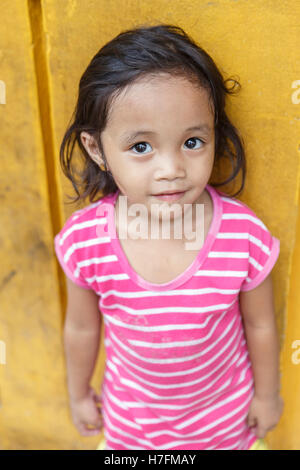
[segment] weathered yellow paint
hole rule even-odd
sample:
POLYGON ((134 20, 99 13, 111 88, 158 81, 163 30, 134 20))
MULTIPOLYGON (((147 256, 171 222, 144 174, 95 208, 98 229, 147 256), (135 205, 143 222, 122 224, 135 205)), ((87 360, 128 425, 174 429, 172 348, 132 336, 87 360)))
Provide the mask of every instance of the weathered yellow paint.
POLYGON ((49 181, 45 159, 37 86, 37 77, 34 64, 34 55, 27 1, 1 1, 0 58, 0 79, 6 84, 6 103, 0 105, 1 217, 1 252, 0 285, 1 306, 0 319, 0 338, 5 344, 6 359, 5 364, 0 364, 0 398, 1 402, 0 445, 1 449, 23 449, 69 447, 69 441, 65 437, 68 427, 67 406, 64 381, 65 372, 63 360, 61 334, 61 305, 57 277, 57 265, 53 251, 53 230, 51 218, 49 181))
POLYGON ((284 345, 281 355, 282 385, 282 395, 285 401, 285 409, 279 424, 275 430, 270 434, 269 438, 273 449, 300 450, 300 351, 300 297, 299 293, 300 265, 300 211, 298 211, 297 236, 291 263, 291 267, 289 275, 289 292, 286 301, 286 313, 285 320, 286 324, 284 345))
MULTIPOLYGON (((95 449, 102 435, 87 438, 80 436, 73 425, 69 414, 62 337, 66 297, 64 277, 54 255, 52 238, 75 208, 70 205, 64 207, 65 193, 72 193, 72 188, 60 170, 58 153, 61 140, 75 103, 79 78, 92 57, 101 46, 123 30, 142 24, 171 23, 181 26, 212 55, 226 77, 237 75, 242 86, 241 92, 228 103, 229 113, 245 140, 248 165, 246 187, 241 199, 251 207, 281 242, 281 252, 273 273, 276 315, 281 344, 282 395, 285 402, 285 411, 276 429, 267 434, 266 441, 271 449, 300 449, 300 365, 292 362, 292 343, 300 338, 300 298, 297 282, 300 276, 299 152, 300 148, 299 133, 300 120, 299 31, 300 3, 296 0, 290 0, 288 7, 283 3, 270 0, 221 0, 212 2, 199 0, 153 0, 149 3, 132 0, 66 0, 62 2, 50 0, 1 0, 0 57, 0 80, 2 93, 0 97, 1 225, 0 241, 3 255, 0 270, 0 340, 5 344, 6 364, 0 363, 0 449, 95 449)), ((102 345, 92 384, 99 391, 102 379, 105 354, 102 345)))

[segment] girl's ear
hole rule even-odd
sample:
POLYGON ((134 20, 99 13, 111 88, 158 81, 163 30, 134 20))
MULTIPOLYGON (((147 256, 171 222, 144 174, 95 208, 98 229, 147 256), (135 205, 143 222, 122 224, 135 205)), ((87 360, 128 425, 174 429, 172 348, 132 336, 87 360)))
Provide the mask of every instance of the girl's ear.
POLYGON ((96 141, 95 140, 89 133, 82 131, 80 134, 80 139, 82 144, 91 158, 96 162, 99 166, 104 164, 104 160, 103 160, 96 141))

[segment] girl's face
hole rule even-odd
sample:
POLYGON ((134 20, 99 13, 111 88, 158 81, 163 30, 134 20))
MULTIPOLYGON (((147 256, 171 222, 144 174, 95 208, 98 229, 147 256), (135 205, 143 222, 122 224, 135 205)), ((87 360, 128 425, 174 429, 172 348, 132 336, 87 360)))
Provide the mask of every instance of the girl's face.
MULTIPOLYGON (((111 107, 107 125, 101 135, 102 144, 108 166, 122 195, 127 196, 127 206, 136 203, 144 204, 150 214, 151 204, 166 204, 166 200, 161 200, 155 195, 170 191, 183 193, 177 200, 167 201, 167 204, 187 204, 202 203, 204 199, 204 191, 213 169, 215 145, 214 124, 214 116, 210 105, 207 91, 203 88, 198 88, 186 79, 165 74, 161 74, 151 78, 141 80, 131 85, 116 98, 111 107)), ((101 156, 93 154, 85 145, 91 156, 98 163, 102 163, 101 156)), ((86 144, 86 133, 82 133, 82 143, 86 144)))

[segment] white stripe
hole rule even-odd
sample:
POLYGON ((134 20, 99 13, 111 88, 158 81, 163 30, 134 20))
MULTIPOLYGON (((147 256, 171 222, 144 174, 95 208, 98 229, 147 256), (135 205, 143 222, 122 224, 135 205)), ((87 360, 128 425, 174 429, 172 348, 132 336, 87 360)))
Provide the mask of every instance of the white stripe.
POLYGON ((267 231, 268 230, 264 223, 259 219, 256 217, 249 214, 237 213, 223 213, 222 215, 222 219, 225 220, 249 220, 251 221, 262 228, 267 231))
MULTIPOLYGON (((220 431, 216 432, 210 436, 209 440, 212 441, 215 437, 220 436, 225 434, 226 438, 226 440, 230 438, 232 434, 228 434, 228 433, 231 429, 236 428, 238 424, 243 424, 242 428, 244 431, 246 427, 245 424, 245 415, 244 415, 239 419, 231 424, 226 428, 222 428, 220 431)), ((243 405, 245 408, 245 404, 249 403, 252 399, 253 398, 251 398, 246 400, 246 401, 243 405)), ((218 421, 222 423, 223 421, 228 415, 227 415, 218 420, 218 421)), ((240 410, 241 409, 235 409, 233 415, 237 414, 240 410)), ((206 449, 208 450, 213 449, 217 447, 217 445, 213 446, 206 449)), ((233 433, 234 437, 235 433, 233 433)))
POLYGON ((244 355, 243 355, 236 364, 237 367, 242 363, 244 359, 244 355))
POLYGON ((218 450, 225 450, 236 449, 237 443, 239 448, 239 449, 244 447, 243 442, 240 446, 240 436, 244 434, 247 427, 245 423, 245 417, 243 417, 238 420, 239 421, 235 421, 233 425, 231 425, 224 430, 224 432, 219 432, 214 434, 214 437, 219 436, 223 434, 225 434, 225 436, 222 440, 223 442, 228 440, 232 438, 232 437, 239 436, 239 441, 234 444, 230 446, 226 445, 226 447, 219 447, 220 444, 216 444, 212 446, 206 448, 205 450, 214 450, 218 447, 218 450), (229 433, 228 432, 232 429, 237 427, 238 424, 239 426, 237 431, 229 433))
MULTIPOLYGON (((144 448, 146 447, 140 447, 136 445, 133 446, 129 444, 124 442, 124 440, 119 439, 112 437, 110 433, 109 433, 107 429, 105 432, 107 437, 105 439, 113 442, 117 444, 120 444, 126 448, 124 449, 141 450, 148 450, 144 448)), ((113 450, 117 450, 112 447, 109 447, 109 449, 113 450)), ((119 434, 120 433, 120 429, 118 429, 119 434)), ((137 440, 137 438, 134 439, 137 440)))
POLYGON ((116 255, 107 255, 105 256, 92 258, 78 262, 77 265, 80 267, 89 266, 93 264, 96 264, 105 263, 118 261, 118 259, 116 255))
MULTIPOLYGON (((199 353, 189 356, 182 357, 178 358, 173 357, 173 358, 158 359, 154 358, 149 358, 142 356, 123 344, 113 333, 111 333, 112 337, 119 346, 129 354, 147 363, 154 364, 166 364, 173 363, 171 364, 177 363, 186 362, 197 358, 202 356, 206 352, 216 345, 220 338, 214 343, 204 351, 202 351, 199 353)), ((221 351, 218 352, 218 354, 208 360, 205 364, 201 364, 201 368, 205 367, 209 365, 214 362, 219 355, 222 354, 223 350, 227 348, 228 344, 226 343, 221 351)), ((230 344, 235 337, 233 335, 229 342, 230 344)))
POLYGON ((229 198, 231 197, 226 197, 220 196, 220 200, 221 199, 226 202, 237 206, 242 207, 242 204, 233 199, 229 198))
MULTIPOLYGON (((186 410, 186 414, 194 410, 192 408, 193 408, 202 402, 206 403, 209 398, 215 399, 216 392, 215 391, 206 396, 184 405, 179 405, 156 403, 145 403, 141 400, 138 402, 133 402, 123 401, 124 405, 130 408, 144 408, 145 406, 149 408, 153 408, 161 410, 186 410)), ((217 394, 228 387, 231 384, 232 378, 230 378, 218 389, 217 394)), ((108 371, 107 377, 108 376, 110 382, 114 384, 115 380, 108 371)), ((211 382, 207 388, 211 387, 222 375, 221 373, 213 382, 211 382)), ((237 349, 242 333, 241 331, 235 346, 235 350, 237 349)), ((235 351, 231 351, 229 355, 220 365, 220 368, 223 364, 235 351)), ((236 357, 235 355, 227 367, 229 367, 235 362, 236 357)), ((125 391, 124 389, 120 389, 118 386, 114 385, 115 389, 118 390, 125 391)), ((223 375, 226 373, 227 369, 222 369, 223 375)), ((206 364, 200 367, 202 368, 206 366, 206 364)), ((207 377, 211 374, 207 374, 206 378, 207 377)), ((216 371, 219 367, 218 367, 215 369, 216 371)), ((116 396, 114 400, 117 400, 116 396)), ((230 345, 228 343, 228 348, 230 345)))
MULTIPOLYGON (((233 294, 237 294, 239 291, 239 289, 225 289, 209 287, 208 288, 190 289, 183 289, 163 291, 136 291, 132 292, 126 291, 111 290, 107 291, 101 295, 102 299, 112 295, 123 298, 138 298, 151 297, 170 296, 181 295, 179 296, 188 295, 202 295, 214 293, 228 295, 233 294)), ((88 278, 89 281, 94 280, 95 276, 92 278, 88 278)))
MULTIPOLYGON (((119 433, 123 436, 126 436, 137 441, 140 444, 149 445, 153 445, 149 441, 133 436, 125 431, 115 427, 111 422, 108 417, 104 411, 104 416, 110 427, 119 433)), ((147 433, 147 437, 156 437, 162 434, 167 434, 171 435, 175 437, 182 437, 182 434, 163 429, 159 429, 161 430, 150 433, 147 433)), ((191 437, 196 435, 200 433, 201 429, 198 430, 191 433, 185 434, 186 437, 191 437)), ((114 411, 113 416, 117 419, 121 418, 120 422, 123 417, 114 411)), ((113 409, 108 405, 107 396, 105 402, 107 403, 107 407, 109 411, 113 409)), ((112 401, 114 401, 113 397, 110 393, 108 398, 112 401)), ((164 424, 162 420, 160 420, 157 422, 161 425, 164 424)), ((228 399, 225 399, 224 402, 228 402, 228 399)), ((205 443, 208 439, 204 439, 205 443)), ((137 421, 141 421, 138 418, 137 421)))
MULTIPOLYGON (((222 390, 228 390, 228 385, 229 387, 233 378, 230 378, 224 383, 219 387, 217 391, 214 391, 202 397, 196 399, 193 404, 189 403, 186 405, 180 407, 179 409, 189 409, 183 414, 190 413, 197 404, 197 408, 201 402, 205 402, 200 406, 207 406, 211 403, 216 401, 216 397, 220 394, 222 390)), ((174 384, 168 388, 167 385, 159 384, 154 384, 143 379, 139 377, 131 371, 124 365, 124 369, 143 384, 149 384, 154 387, 163 389, 172 388, 181 388, 184 386, 199 384, 207 379, 207 376, 212 375, 211 373, 192 382, 188 383, 187 382, 182 385, 174 384)), ((234 360, 236 356, 234 356, 230 363, 224 368, 219 367, 215 368, 215 372, 216 370, 221 368, 221 372, 207 385, 191 395, 187 395, 194 397, 207 390, 209 391, 226 373, 230 367, 234 364, 234 360)), ((107 365, 110 370, 116 369, 115 365, 108 361, 107 365)), ((174 399, 173 396, 168 398, 174 399)), ((175 396, 178 398, 179 394, 175 396)), ((119 374, 117 371, 117 377, 119 374)))
MULTIPOLYGON (((183 429, 194 423, 213 411, 226 404, 232 402, 236 398, 240 397, 244 393, 251 387, 245 386, 244 388, 238 391, 234 394, 221 401, 217 404, 202 411, 192 418, 174 426, 174 429, 183 429)), ((159 436, 162 434, 167 434, 174 437, 180 437, 183 435, 175 431, 171 431, 167 429, 160 430, 149 433, 146 434, 150 438, 154 438, 159 436)), ((193 437, 204 431, 202 429, 198 429, 189 433, 185 433, 185 437, 193 437)), ((239 409, 245 406, 243 402, 239 409)), ((220 423, 219 419, 217 422, 220 423)))
POLYGON ((81 214, 85 214, 87 212, 91 209, 99 205, 104 201, 100 200, 99 200, 83 208, 79 209, 72 213, 71 220, 77 219, 81 214))
MULTIPOLYGON (((133 345, 143 347, 149 347, 155 349, 162 349, 176 347, 183 347, 197 345, 207 342, 212 335, 214 331, 218 326, 227 312, 223 312, 223 313, 214 323, 208 333, 203 338, 186 341, 176 341, 156 343, 138 340, 128 339, 128 342, 133 345)), ((231 325, 235 320, 237 318, 233 318, 231 325)))
MULTIPOLYGON (((165 388, 166 390, 173 389, 179 389, 198 384, 204 381, 207 377, 201 377, 191 381, 187 381, 173 384, 159 384, 151 382, 135 374, 131 371, 128 372, 136 379, 143 384, 151 386, 151 387, 164 390, 165 388)), ((201 393, 208 388, 209 388, 213 385, 210 383, 209 385, 201 389, 201 393)), ((119 374, 118 370, 114 364, 112 364, 114 369, 113 369, 115 373, 119 374)), ((206 352, 212 348, 209 348, 211 347, 207 348, 205 352, 206 352)), ((219 380, 220 377, 214 379, 214 381, 219 380)), ((218 343, 220 341, 219 340, 214 343, 214 345, 218 343)), ((227 331, 223 333, 222 338, 227 332, 227 331)), ((129 371, 128 370, 125 365, 126 370, 129 371)), ((227 360, 228 362, 228 358, 226 358, 227 360)), ((178 397, 176 394, 176 398, 178 397)))
MULTIPOLYGON (((100 283, 102 282, 106 282, 108 280, 126 280, 130 279, 128 275, 126 273, 123 273, 119 274, 114 274, 99 276, 95 275, 89 278, 85 278, 88 282, 92 282, 96 281, 100 283)), ((101 292, 101 296, 103 295, 101 292)))
POLYGON ((153 326, 146 326, 139 324, 134 325, 125 323, 110 314, 102 313, 104 318, 104 323, 111 323, 116 325, 121 326, 127 329, 146 332, 159 332, 168 331, 197 329, 201 329, 205 328, 210 320, 214 316, 212 315, 207 316, 205 320, 201 323, 197 324, 172 324, 153 326))
POLYGON ((118 260, 117 256, 115 255, 108 255, 106 256, 100 257, 96 257, 84 260, 76 263, 77 267, 74 273, 76 276, 76 278, 79 274, 81 266, 82 267, 91 266, 89 265, 104 263, 117 262, 118 260))
POLYGON ((224 252, 210 251, 208 255, 208 257, 215 258, 248 258, 249 254, 248 252, 224 252))
POLYGON ((247 271, 243 271, 223 270, 203 270, 199 269, 194 275, 195 276, 202 276, 221 277, 240 277, 244 278, 248 273, 247 271))
POLYGON ((142 430, 142 427, 139 425, 135 423, 124 418, 118 414, 112 409, 107 400, 107 396, 105 396, 105 400, 103 396, 103 402, 105 401, 105 405, 106 405, 108 410, 112 416, 119 420, 119 421, 127 426, 131 427, 135 429, 142 430))
MULTIPOLYGON (((152 408, 157 409, 156 413, 162 410, 186 410, 184 414, 194 411, 194 407, 198 404, 204 401, 205 402, 211 395, 213 400, 217 399, 212 394, 204 398, 194 400, 194 401, 185 405, 178 405, 157 403, 145 402, 141 401, 137 402, 129 402, 125 401, 126 405, 131 405, 132 408, 152 408)), ((228 379, 226 383, 222 384, 219 390, 220 391, 227 388, 231 384, 232 379, 228 379)), ((116 386, 115 385, 115 389, 125 391, 116 386)), ((111 379, 110 382, 114 383, 114 379, 111 379)))
MULTIPOLYGON (((110 399, 117 405, 124 410, 123 403, 129 408, 135 409, 136 408, 152 408, 156 409, 155 414, 163 410, 169 410, 167 411, 176 410, 185 410, 183 416, 194 411, 196 405, 198 408, 199 403, 204 402, 204 407, 206 401, 211 398, 210 402, 216 399, 216 393, 214 392, 209 395, 203 398, 197 399, 185 405, 178 405, 157 403, 143 402, 140 398, 138 402, 122 402, 110 392, 109 395, 110 399)), ((227 387, 232 383, 232 378, 229 378, 218 390, 218 394, 222 391, 227 389, 227 387)), ((118 386, 114 385, 115 390, 120 390, 124 392, 124 390, 119 388, 118 386)), ((110 382, 115 383, 114 379, 111 378, 110 382)), ((138 422, 143 419, 137 419, 137 423, 138 422)), ((175 417, 178 419, 178 416, 175 417)))
MULTIPOLYGON (((238 384, 242 383, 245 379, 246 374, 248 370, 251 366, 250 362, 246 367, 247 368, 243 369, 240 375, 240 377, 237 383, 238 384)), ((252 382, 254 383, 253 379, 252 382)))
MULTIPOLYGON (((104 224, 108 221, 107 220, 104 216, 103 218, 100 218, 86 221, 72 225, 70 228, 65 231, 61 237, 59 244, 62 245, 67 237, 72 233, 78 230, 80 230, 91 227, 104 224)), ((80 214, 79 214, 75 217, 78 218, 80 214)))
MULTIPOLYGON (((193 373, 198 372, 207 366, 207 363, 200 365, 190 369, 186 369, 182 371, 173 372, 165 373, 161 373, 153 371, 150 371, 139 366, 134 363, 132 363, 122 355, 115 348, 115 352, 121 360, 117 362, 117 358, 113 356, 112 360, 117 364, 120 365, 130 373, 132 373, 121 361, 125 362, 133 368, 151 376, 152 377, 169 377, 184 376, 189 375, 193 373)), ((216 372, 226 363, 228 363, 227 366, 230 367, 232 362, 228 362, 233 354, 235 354, 236 350, 239 346, 239 342, 244 332, 241 331, 238 338, 236 339, 235 346, 223 360, 223 361, 217 364, 217 366, 208 373, 201 377, 203 381, 207 379, 216 372)), ((228 346, 228 342, 226 346, 222 351, 223 352, 228 346)))
MULTIPOLYGON (((102 237, 104 238, 96 238, 78 242, 74 242, 67 250, 65 253, 64 257, 64 261, 67 262, 72 254, 78 249, 96 245, 106 243, 111 239, 107 237, 102 237)), ((117 257, 114 255, 113 255, 113 256, 117 257)))
MULTIPOLYGON (((179 430, 189 426, 190 425, 194 423, 198 420, 201 419, 208 414, 216 410, 224 405, 233 401, 237 398, 241 397, 247 391, 252 387, 252 384, 247 384, 246 386, 232 394, 228 397, 222 400, 217 402, 217 403, 210 407, 208 407, 204 410, 198 413, 191 418, 180 423, 174 426, 174 428, 179 430)), ((150 436, 153 437, 155 436, 150 436)))
MULTIPOLYGON (((201 433, 201 434, 215 427, 219 424, 224 422, 225 421, 238 413, 241 409, 245 408, 245 403, 243 402, 240 406, 231 411, 225 415, 222 416, 218 419, 209 423, 208 425, 203 427, 199 430, 190 434, 188 434, 192 436, 201 433)), ((252 388, 251 384, 241 389, 245 392, 252 388)), ((187 426, 176 425, 175 428, 181 429, 187 426)), ((202 411, 204 412, 199 413, 200 416, 203 413, 204 416, 206 414, 206 410, 202 411)), ((151 433, 151 437, 155 437, 152 435, 155 433, 151 433)), ((166 429, 165 433, 169 432, 166 429)), ((227 399, 223 401, 227 402, 227 399)), ((173 435, 176 433, 172 434, 173 435)))
POLYGON ((249 232, 224 232, 220 233, 217 233, 216 238, 221 239, 248 239, 249 234, 247 233, 249 232))
POLYGON ((201 313, 207 313, 212 311, 216 311, 226 309, 230 309, 236 301, 235 297, 234 301, 229 304, 220 304, 203 307, 195 307, 197 306, 189 307, 178 306, 169 307, 165 307, 142 309, 134 309, 124 305, 120 304, 116 304, 108 305, 102 304, 102 308, 109 309, 107 310, 119 309, 133 315, 145 315, 150 314, 148 315, 167 313, 174 313, 176 312, 181 313, 185 312, 186 313, 190 313, 194 314, 201 313))
MULTIPOLYGON (((238 420, 233 423, 233 424, 229 425, 226 429, 222 429, 216 432, 208 438, 206 439, 202 439, 201 442, 207 442, 218 436, 225 434, 226 435, 227 433, 226 440, 236 435, 241 434, 242 431, 237 432, 236 430, 235 432, 228 434, 228 433, 231 429, 235 428, 241 423, 243 423, 243 429, 242 427, 243 432, 247 427, 245 425, 245 416, 243 416, 238 420)), ((173 442, 170 444, 168 444, 168 448, 173 447, 171 446, 178 445, 173 442)), ((249 400, 249 397, 246 402, 245 401, 244 406, 246 406, 248 402, 252 399, 252 396, 249 400)), ((112 398, 112 394, 110 392, 109 396, 111 400, 112 398)), ((142 405, 143 408, 145 406, 139 402, 138 405, 142 405)), ((153 406, 152 404, 147 404, 148 407, 153 406)), ((133 405, 137 405, 134 402, 133 405)), ((165 448, 163 447, 161 446, 161 448, 165 448)), ((230 378, 229 381, 227 382, 230 382, 230 378)), ((214 448, 215 446, 211 447, 214 448)), ((198 431, 201 432, 201 430, 198 431)), ((118 403, 119 405, 119 400, 118 403)))
MULTIPOLYGON (((193 409, 188 409, 183 413, 179 415, 174 416, 170 416, 160 415, 160 417, 156 419, 143 418, 137 419, 137 422, 141 424, 157 424, 161 422, 161 420, 169 421, 173 421, 179 419, 180 419, 193 411, 193 409)), ((204 398, 198 400, 194 402, 194 406, 199 404, 200 402, 205 401, 201 406, 206 406, 205 407, 209 406, 212 402, 216 402, 216 397, 214 392, 204 398)), ((234 356, 226 369, 222 369, 222 374, 218 376, 218 381, 235 362, 240 352, 237 352, 235 356, 234 356)), ((230 378, 218 388, 218 395, 232 383, 232 379, 230 378)), ((243 356, 247 359, 247 354, 243 356)), ((214 371, 218 369, 221 367, 217 367, 214 371)), ((242 382, 243 381, 239 381, 238 384, 242 382)), ((250 363, 247 368, 250 367, 250 363)))
MULTIPOLYGON (((227 435, 226 440, 235 436, 235 435, 239 435, 246 429, 245 422, 245 416, 243 416, 233 423, 230 424, 226 429, 222 429, 216 432, 212 435, 207 438, 202 438, 201 440, 197 439, 197 444, 210 442, 218 436, 227 435), (228 434, 230 430, 237 427, 240 423, 243 423, 241 432, 236 431, 232 433, 228 434)), ((195 440, 191 441, 181 440, 175 440, 177 441, 172 441, 167 444, 168 450, 180 445, 187 444, 191 445, 195 444, 195 440)), ((138 449, 138 447, 129 445, 120 440, 113 438, 112 440, 121 444, 125 447, 131 448, 138 449)), ((155 450, 164 449, 166 448, 166 444, 158 446, 151 444, 151 449, 155 450)), ((124 435, 124 432, 119 429, 114 428, 120 435, 124 435)), ((136 442, 140 442, 140 438, 135 438, 136 442)), ((218 446, 218 444, 211 447, 212 449, 218 446)), ((203 431, 199 429, 198 434, 203 431)), ((106 431, 108 436, 110 436, 108 431, 106 431)), ((161 434, 164 434, 164 431, 161 431, 161 434)), ((240 411, 238 408, 236 412, 240 411)), ((250 401, 248 399, 246 403, 250 401)), ((206 448, 208 451, 210 448, 206 448)), ((104 416, 107 418, 107 415, 104 416)), ((218 421, 222 421, 222 419, 218 421)))
MULTIPOLYGON (((131 362, 126 358, 116 349, 114 351, 118 357, 112 356, 112 360, 117 364, 127 369, 123 362, 126 362, 128 365, 141 372, 152 377, 170 377, 185 376, 199 371, 206 367, 206 362, 204 365, 200 365, 192 368, 179 371, 175 372, 170 372, 162 373, 146 369, 137 365, 137 364, 131 362)), ((229 354, 225 357, 221 363, 220 363, 213 369, 210 372, 203 376, 203 381, 210 377, 210 375, 214 374, 224 363, 228 362, 231 356, 236 352, 233 348, 229 354)), ((237 343, 239 341, 243 333, 241 330, 237 343)), ((242 348, 245 342, 245 340, 241 345, 242 348)), ((238 345, 235 346, 237 349, 238 345)))
MULTIPOLYGON (((109 426, 108 427, 116 432, 123 437, 127 437, 132 440, 135 441, 140 444, 146 446, 150 446, 151 449, 152 442, 145 439, 141 439, 136 436, 125 431, 119 427, 116 427, 111 421, 106 413, 104 413, 104 417, 109 426)), ((134 449, 144 449, 144 447, 140 447, 132 446, 129 445, 123 441, 119 441, 119 443, 127 447, 134 449)), ((118 440, 114 439, 112 439, 116 442, 118 440)))
POLYGON ((253 265, 257 270, 261 271, 263 268, 263 266, 257 262, 254 258, 250 257, 249 258, 249 263, 253 265))
MULTIPOLYGON (((202 439, 201 442, 207 442, 220 435, 228 433, 231 429, 236 427, 239 423, 244 422, 245 417, 243 417, 239 419, 239 420, 232 424, 224 430, 224 429, 214 433, 214 435, 206 439, 202 439)), ((115 397, 108 391, 109 395, 109 399, 115 403, 115 404, 123 409, 124 409, 124 406, 122 402, 115 397)), ((226 436, 226 440, 235 436, 236 435, 241 434, 241 431, 237 431, 235 432, 230 434, 226 436)), ((178 444, 178 440, 176 444, 174 443, 168 444, 168 448, 173 446, 178 444)), ((160 429, 160 434, 164 434, 167 432, 164 430, 160 429)), ((128 434, 121 431, 122 436, 123 435, 128 435, 128 434)), ((163 423, 164 422, 160 421, 159 421, 160 427, 163 423)), ((115 428, 114 429, 118 432, 120 432, 120 430, 115 428)), ((138 403, 144 407, 145 404, 138 403)), ((142 441, 138 438, 135 438, 140 442, 142 441)), ((142 421, 141 419, 137 419, 138 422, 142 421)), ((201 432, 201 428, 197 433, 201 432)), ((160 448, 165 448, 162 446, 160 446, 160 448)), ((105 397, 106 398, 106 402, 107 402, 107 398, 105 397)), ((229 379, 228 384, 230 381, 229 379)), ((190 413, 190 411, 187 412, 190 413)), ((152 420, 147 420, 150 421, 152 420)), ((180 434, 179 437, 181 436, 180 434)))
POLYGON ((268 246, 264 244, 263 244, 262 240, 259 239, 250 234, 249 235, 249 240, 256 245, 263 251, 267 254, 269 255, 270 254, 270 250, 268 246))
MULTIPOLYGON (((114 442, 123 446, 127 449, 140 450, 150 450, 143 447, 139 447, 136 445, 133 446, 124 442, 125 441, 120 439, 114 438, 112 437, 108 430, 106 430, 107 439, 108 439, 114 442)), ((168 449, 170 445, 172 447, 173 447, 177 445, 181 445, 185 444, 187 445, 191 445, 195 444, 195 441, 186 441, 181 440, 179 441, 177 440, 168 445, 168 449)), ((127 434, 114 426, 112 424, 109 420, 106 414, 106 419, 109 424, 110 424, 112 429, 120 435, 123 436, 127 434)), ((161 450, 159 449, 165 450, 166 444, 160 446, 156 446, 152 443, 149 444, 151 450, 161 450)), ((137 442, 141 442, 141 439, 135 437, 131 439, 133 439, 137 442)), ((207 439, 204 441, 208 441, 211 439, 207 439)))

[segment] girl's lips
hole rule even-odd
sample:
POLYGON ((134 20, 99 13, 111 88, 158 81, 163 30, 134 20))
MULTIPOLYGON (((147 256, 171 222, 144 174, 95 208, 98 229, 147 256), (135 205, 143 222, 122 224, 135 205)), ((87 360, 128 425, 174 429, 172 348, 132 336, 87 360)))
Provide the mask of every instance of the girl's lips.
POLYGON ((172 201, 180 199, 185 193, 185 191, 181 192, 180 192, 169 194, 164 194, 154 195, 154 197, 155 197, 162 200, 167 201, 172 201))

